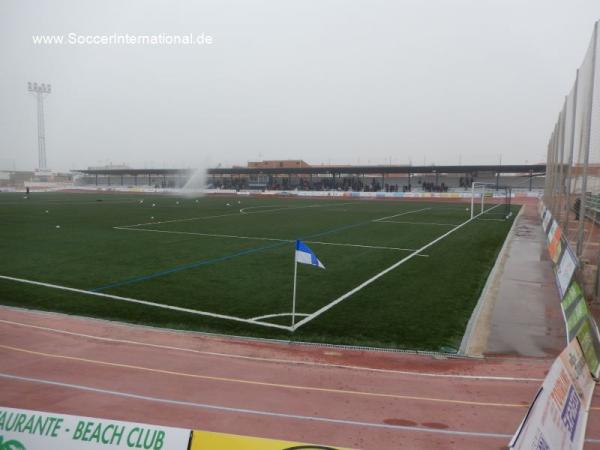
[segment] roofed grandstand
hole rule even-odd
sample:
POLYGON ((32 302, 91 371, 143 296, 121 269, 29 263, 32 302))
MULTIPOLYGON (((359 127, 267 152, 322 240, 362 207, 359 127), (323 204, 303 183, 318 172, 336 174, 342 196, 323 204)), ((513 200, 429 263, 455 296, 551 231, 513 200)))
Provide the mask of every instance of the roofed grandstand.
MULTIPOLYGON (((312 166, 302 161, 276 161, 250 162, 247 167, 219 168, 207 169, 207 188, 214 189, 257 190, 296 190, 378 192, 441 192, 464 191, 476 182, 528 191, 544 189, 546 164, 526 165, 417 166, 312 166)), ((195 171, 190 169, 133 169, 108 167, 76 171, 75 184, 81 186, 117 187, 121 186, 134 187, 171 188, 175 189, 183 187, 195 171)))

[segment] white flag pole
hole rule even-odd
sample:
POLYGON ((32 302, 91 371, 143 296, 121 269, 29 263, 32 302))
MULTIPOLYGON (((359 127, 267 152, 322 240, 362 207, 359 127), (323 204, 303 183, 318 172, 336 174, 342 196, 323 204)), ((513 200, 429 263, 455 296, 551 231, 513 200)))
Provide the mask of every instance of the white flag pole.
POLYGON ((296 257, 294 251, 294 271, 293 292, 292 313, 292 327, 294 326, 295 322, 296 297, 297 274, 297 262, 296 257))

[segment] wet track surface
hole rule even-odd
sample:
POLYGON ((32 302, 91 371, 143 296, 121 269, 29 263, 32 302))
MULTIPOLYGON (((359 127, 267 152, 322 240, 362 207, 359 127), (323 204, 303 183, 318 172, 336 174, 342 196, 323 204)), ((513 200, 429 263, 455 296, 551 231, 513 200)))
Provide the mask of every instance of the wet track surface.
MULTIPOLYGON (((502 448, 516 428, 552 361, 546 358, 443 359, 429 356, 400 353, 348 350, 211 337, 193 333, 179 333, 45 313, 39 313, 3 308, 0 312, 0 353, 3 359, 0 400, 6 406, 175 426, 358 448, 463 449, 502 448)), ((588 435, 592 437, 600 425, 592 413, 588 435)))

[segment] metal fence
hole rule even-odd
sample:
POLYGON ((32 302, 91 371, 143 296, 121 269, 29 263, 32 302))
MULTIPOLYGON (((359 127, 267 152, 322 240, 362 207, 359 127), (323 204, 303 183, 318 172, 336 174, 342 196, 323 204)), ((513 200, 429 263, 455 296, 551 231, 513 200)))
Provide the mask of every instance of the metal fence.
POLYGON ((592 36, 583 61, 576 73, 576 77, 572 88, 566 97, 548 144, 546 181, 544 191, 544 203, 561 226, 564 234, 572 248, 576 253, 580 263, 578 277, 584 286, 588 298, 600 299, 599 273, 598 268, 600 257, 600 67, 599 22, 596 22, 592 36))

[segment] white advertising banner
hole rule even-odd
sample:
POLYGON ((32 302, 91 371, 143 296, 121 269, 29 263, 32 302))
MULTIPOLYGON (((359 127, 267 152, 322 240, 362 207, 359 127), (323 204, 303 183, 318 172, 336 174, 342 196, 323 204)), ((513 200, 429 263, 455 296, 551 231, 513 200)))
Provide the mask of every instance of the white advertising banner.
POLYGON ((188 450, 191 430, 110 420, 8 408, 0 406, 0 448, 8 448, 16 450, 52 449, 71 450, 77 450, 92 449, 96 450, 133 449, 158 450, 188 450))
POLYGON ((546 232, 546 231, 548 228, 549 223, 552 218, 552 216, 549 210, 546 209, 543 217, 542 222, 544 232, 546 232))
POLYGON ((511 442, 508 448, 523 450, 578 450, 583 449, 588 412, 592 397, 595 384, 591 376, 579 344, 575 337, 556 359, 550 369, 537 396, 511 442))
POLYGON ((575 256, 569 246, 567 245, 559 263, 555 268, 556 272, 556 277, 560 295, 561 300, 563 298, 568 288, 573 275, 577 265, 577 260, 575 256))

